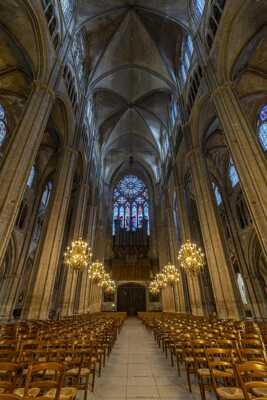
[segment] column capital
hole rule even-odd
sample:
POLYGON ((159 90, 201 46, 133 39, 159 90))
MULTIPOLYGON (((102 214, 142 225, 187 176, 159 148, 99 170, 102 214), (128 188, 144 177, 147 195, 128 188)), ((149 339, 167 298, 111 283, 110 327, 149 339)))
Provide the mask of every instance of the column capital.
POLYGON ((235 83, 232 81, 226 81, 220 85, 215 87, 212 92, 211 94, 211 98, 213 101, 214 97, 216 97, 224 92, 229 89, 234 89, 235 87, 235 83))
POLYGON ((33 88, 37 90, 46 92, 48 94, 54 99, 55 99, 55 93, 54 91, 48 83, 38 80, 34 80, 33 83, 33 88))

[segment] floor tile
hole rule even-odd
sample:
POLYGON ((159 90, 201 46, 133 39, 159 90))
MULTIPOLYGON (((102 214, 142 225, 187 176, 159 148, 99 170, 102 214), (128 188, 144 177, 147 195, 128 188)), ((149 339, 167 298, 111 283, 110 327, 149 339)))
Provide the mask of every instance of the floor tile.
MULTIPOLYGON (((144 327, 138 319, 128 318, 125 323, 100 378, 96 377, 95 393, 88 392, 87 400, 116 400, 141 399, 150 400, 154 399, 173 400, 200 400, 199 388, 192 379, 192 385, 193 389, 192 394, 188 392, 185 372, 182 368, 182 376, 178 378, 176 368, 171 366, 170 359, 166 360, 165 355, 158 347, 149 331, 144 327)), ((215 400, 215 396, 207 392, 207 400, 215 400)), ((76 400, 83 400, 83 393, 79 393, 76 400)))

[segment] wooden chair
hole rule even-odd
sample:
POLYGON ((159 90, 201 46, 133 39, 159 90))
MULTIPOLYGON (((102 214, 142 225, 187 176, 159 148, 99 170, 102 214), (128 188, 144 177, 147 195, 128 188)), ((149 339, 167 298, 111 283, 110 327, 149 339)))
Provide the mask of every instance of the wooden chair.
POLYGON ((236 376, 233 369, 234 367, 233 357, 232 353, 232 349, 211 348, 206 350, 206 355, 211 376, 211 380, 213 389, 217 399, 222 400, 243 400, 244 398, 243 392, 237 383, 236 376))
POLYGON ((45 363, 39 363, 33 364, 29 366, 26 381, 24 393, 24 398, 30 396, 30 389, 35 388, 40 389, 41 396, 38 396, 38 399, 47 399, 47 398, 55 400, 63 399, 66 400, 73 400, 77 393, 77 390, 74 388, 63 388, 64 376, 64 364, 60 363, 50 362, 45 363))
POLYGON ((240 345, 240 352, 242 360, 245 361, 263 362, 267 362, 266 357, 265 349, 263 344, 261 340, 259 339, 253 338, 249 338, 251 339, 242 339, 240 345))
POLYGON ((16 385, 17 381, 18 373, 20 365, 16 363, 6 362, 0 362, 0 392, 3 393, 7 392, 12 393, 16 385))
POLYGON ((212 345, 211 341, 201 339, 191 340, 191 344, 193 349, 192 353, 194 360, 194 366, 195 374, 197 377, 200 390, 201 398, 203 400, 206 398, 205 393, 205 389, 206 387, 210 388, 211 384, 211 376, 206 356, 206 348, 212 345))
POLYGON ((84 399, 87 400, 87 392, 89 388, 90 382, 90 377, 92 377, 91 384, 91 391, 94 392, 96 369, 96 358, 92 356, 91 349, 81 349, 80 351, 74 350, 72 357, 68 357, 68 361, 66 365, 67 367, 65 375, 66 379, 70 382, 71 386, 79 390, 84 390, 84 399))
POLYGON ((258 400, 267 398, 267 381, 266 383, 267 375, 267 364, 259 362, 248 361, 235 366, 235 370, 237 374, 238 380, 243 392, 245 400, 251 400, 252 397, 257 398, 258 400))
POLYGON ((17 396, 18 395, 7 393, 3 393, 5 394, 0 394, 0 400, 21 400, 21 397, 17 396))

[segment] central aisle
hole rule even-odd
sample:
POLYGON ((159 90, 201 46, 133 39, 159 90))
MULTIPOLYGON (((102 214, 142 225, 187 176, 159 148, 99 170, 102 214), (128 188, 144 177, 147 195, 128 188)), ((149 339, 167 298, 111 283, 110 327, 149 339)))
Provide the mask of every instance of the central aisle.
POLYGON ((95 393, 89 393, 88 400, 128 399, 160 399, 171 400, 200 399, 198 388, 195 384, 192 395, 187 390, 184 377, 184 372, 182 378, 178 378, 176 369, 171 367, 170 360, 166 360, 162 352, 157 346, 152 336, 137 318, 129 318, 125 322, 101 378, 97 379, 95 393))

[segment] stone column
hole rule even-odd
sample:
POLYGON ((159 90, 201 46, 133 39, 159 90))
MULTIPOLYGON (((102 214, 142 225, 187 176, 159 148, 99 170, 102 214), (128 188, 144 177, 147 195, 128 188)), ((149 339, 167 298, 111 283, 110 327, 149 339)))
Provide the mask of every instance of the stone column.
POLYGON ((267 166, 265 157, 257 142, 256 135, 251 126, 241 106, 232 82, 227 82, 221 86, 215 87, 212 94, 212 98, 216 108, 234 162, 238 172, 242 189, 248 205, 259 240, 267 260, 267 166))
MULTIPOLYGON (((87 271, 83 271, 82 274, 80 295, 79 308, 78 312, 81 313, 85 313, 89 311, 90 301, 91 303, 90 295, 93 285, 89 278, 88 279, 88 275, 87 271)), ((87 233, 87 240, 90 244, 90 245, 93 250, 93 230, 95 229, 94 222, 94 215, 96 211, 96 208, 92 199, 91 198, 91 202, 86 206, 90 208, 89 228, 88 226, 87 233)))
MULTIPOLYGON (((200 316, 204 314, 203 309, 201 292, 199 279, 198 276, 195 276, 187 274, 187 279, 189 295, 190 301, 191 311, 193 315, 198 315, 200 316)), ((180 217, 181 227, 181 235, 183 244, 187 240, 191 240, 190 224, 188 218, 187 209, 186 211, 185 202, 184 189, 183 185, 179 185, 176 189, 177 189, 177 200, 178 213, 180 217)))
POLYGON ((1 191, 0 192, 0 265, 1 265, 12 233, 18 212, 23 196, 29 174, 33 164, 43 136, 54 100, 54 92, 45 84, 39 81, 35 81, 27 102, 22 119, 15 132, 13 133, 8 151, 2 165, 0 172, 1 191))
POLYGON ((213 196, 212 195, 205 162, 200 149, 196 148, 191 151, 190 159, 193 182, 195 192, 198 211, 206 254, 208 266, 210 273, 217 311, 219 318, 239 318, 238 308, 236 302, 232 281, 224 248, 218 224, 213 196))
MULTIPOLYGON (((168 208, 167 213, 168 211, 169 232, 170 242, 170 246, 172 259, 172 263, 174 264, 181 274, 180 267, 179 269, 177 258, 178 254, 177 237, 176 239, 175 227, 173 218, 173 210, 172 208, 168 208)), ((174 285, 172 289, 172 291, 174 299, 175 311, 178 312, 185 312, 185 303, 183 287, 182 283, 182 279, 181 276, 179 282, 174 285)))
MULTIPOLYGON (((79 187, 78 195, 74 218, 75 218, 74 224, 73 237, 71 240, 76 240, 80 238, 80 237, 86 240, 83 236, 84 227, 89 191, 89 185, 82 183, 79 187)), ((87 269, 79 272, 69 268, 67 272, 66 282, 64 291, 64 295, 62 311, 62 315, 71 315, 74 313, 75 293, 76 295, 77 283, 79 274, 82 274, 82 278, 87 275, 87 269)))
POLYGON ((61 245, 64 233, 64 229, 74 175, 76 155, 72 148, 64 148, 62 152, 61 159, 58 169, 58 175, 54 191, 52 204, 46 231, 42 243, 42 247, 37 258, 37 270, 34 279, 34 285, 29 305, 28 314, 28 319, 48 319, 55 279, 61 250, 61 245))
MULTIPOLYGON (((163 204, 161 205, 161 209, 159 209, 157 225, 158 235, 158 251, 159 257, 160 271, 170 260, 170 246, 169 231, 168 222, 167 218, 168 218, 167 212, 165 206, 165 201, 161 200, 163 204)), ((173 310, 171 310, 170 287, 168 286, 161 291, 162 305, 163 311, 174 311, 174 300, 173 302, 173 310)), ((172 301, 174 299, 172 294, 172 301)))

